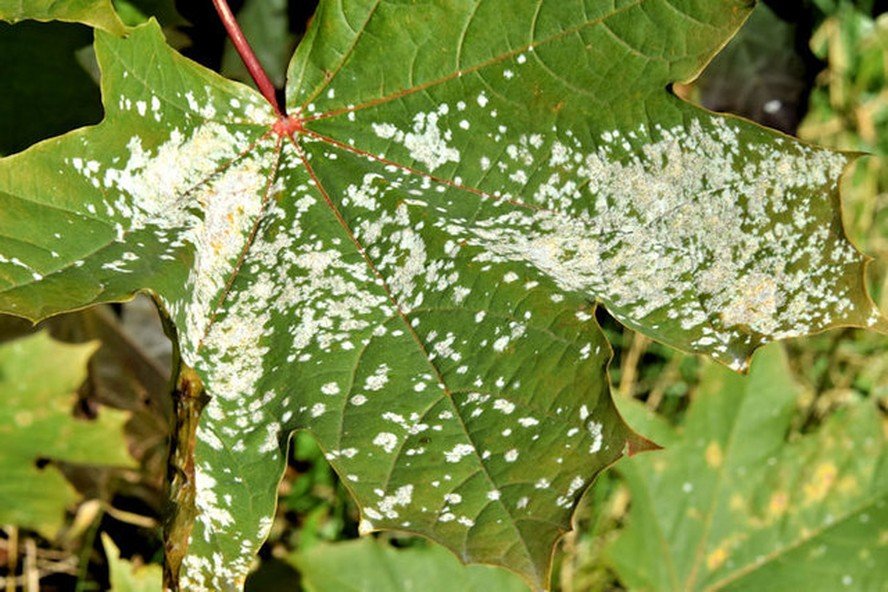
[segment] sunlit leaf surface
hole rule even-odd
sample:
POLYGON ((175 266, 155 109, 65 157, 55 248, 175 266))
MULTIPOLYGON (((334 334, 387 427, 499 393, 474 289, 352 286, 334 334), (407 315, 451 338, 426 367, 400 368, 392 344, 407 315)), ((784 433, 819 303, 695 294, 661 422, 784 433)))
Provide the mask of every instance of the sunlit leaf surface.
POLYGON ((861 284, 863 259, 841 233, 836 182, 848 159, 740 121, 710 114, 680 102, 665 89, 671 81, 690 79, 743 22, 748 1, 439 1, 417 4, 385 0, 323 1, 289 67, 288 110, 303 128, 291 137, 274 132, 274 113, 257 94, 188 62, 167 48, 155 23, 134 29, 123 39, 97 34, 107 114, 102 125, 73 133, 0 162, 0 310, 32 318, 150 290, 177 327, 182 360, 197 374, 211 399, 201 418, 195 455, 198 515, 181 581, 188 590, 239 588, 270 525, 290 432, 309 429, 362 508, 361 530, 394 529, 419 533, 445 544, 464 560, 510 566, 538 588, 547 585, 553 543, 569 528, 573 507, 596 474, 623 454, 646 446, 619 417, 610 399, 605 372, 611 352, 593 317, 597 301, 622 321, 667 344, 707 354, 739 370, 762 342, 843 325, 875 325, 882 322, 861 284))

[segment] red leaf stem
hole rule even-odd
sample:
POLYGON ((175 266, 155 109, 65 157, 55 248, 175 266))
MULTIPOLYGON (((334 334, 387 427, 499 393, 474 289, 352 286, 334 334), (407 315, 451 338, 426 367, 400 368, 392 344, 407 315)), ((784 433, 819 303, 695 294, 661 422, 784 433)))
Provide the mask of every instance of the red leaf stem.
POLYGON ((244 35, 233 14, 226 0, 213 0, 213 3, 230 39, 243 61, 248 71, 262 94, 274 109, 277 115, 283 118, 285 116, 278 103, 275 88, 244 35))

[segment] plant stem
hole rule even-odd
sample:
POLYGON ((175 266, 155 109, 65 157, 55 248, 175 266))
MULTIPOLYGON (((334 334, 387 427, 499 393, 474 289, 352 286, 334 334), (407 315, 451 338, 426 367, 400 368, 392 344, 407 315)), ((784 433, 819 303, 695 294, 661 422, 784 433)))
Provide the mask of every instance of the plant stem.
POLYGON ((282 118, 285 116, 278 103, 275 88, 244 35, 233 14, 226 0, 213 0, 213 3, 230 39, 260 91, 272 107, 277 115, 282 118))
POLYGON ((194 449, 196 442, 196 432, 200 414, 207 401, 200 379, 194 371, 182 364, 174 394, 176 412, 175 427, 171 438, 168 477, 168 508, 164 530, 165 555, 164 568, 164 589, 175 592, 179 590, 179 573, 183 559, 187 552, 189 539, 196 514, 195 503, 196 488, 194 460, 194 449))

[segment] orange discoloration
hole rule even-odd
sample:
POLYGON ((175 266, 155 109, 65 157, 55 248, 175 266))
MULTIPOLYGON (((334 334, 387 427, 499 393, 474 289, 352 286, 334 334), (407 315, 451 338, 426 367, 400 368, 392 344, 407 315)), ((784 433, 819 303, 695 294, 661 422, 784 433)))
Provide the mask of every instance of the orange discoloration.
POLYGON ((291 137, 295 134, 305 132, 304 121, 302 118, 295 116, 291 116, 287 117, 282 117, 275 122, 272 128, 275 133, 282 137, 291 137))

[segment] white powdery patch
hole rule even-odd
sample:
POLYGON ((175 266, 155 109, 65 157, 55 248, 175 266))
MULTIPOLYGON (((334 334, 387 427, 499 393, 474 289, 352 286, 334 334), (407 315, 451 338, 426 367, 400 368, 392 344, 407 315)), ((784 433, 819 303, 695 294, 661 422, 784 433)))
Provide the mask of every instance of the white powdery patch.
POLYGON ((325 384, 321 388, 321 392, 325 395, 333 396, 340 393, 340 389, 339 385, 335 382, 330 382, 325 384))
POLYGON ((381 175, 373 173, 369 173, 364 175, 360 186, 352 184, 346 190, 345 195, 342 200, 343 205, 363 208, 371 211, 379 208, 379 204, 378 197, 380 193, 380 189, 378 185, 374 183, 377 179, 383 179, 381 175))
POLYGON ((414 489, 413 485, 409 484, 399 487, 392 495, 384 495, 380 501, 376 504, 376 509, 369 507, 364 509, 365 514, 371 518, 377 520, 384 518, 395 519, 399 517, 398 507, 408 507, 412 501, 412 497, 414 489))
MULTIPOLYGON (((269 348, 263 341, 270 318, 270 311, 262 306, 262 301, 256 298, 253 292, 261 287, 255 283, 247 291, 230 294, 227 311, 211 327, 203 341, 204 349, 197 359, 186 359, 206 373, 207 386, 213 395, 228 401, 248 400, 254 396, 257 384, 263 373, 263 362, 269 348)), ((250 423, 257 424, 262 417, 261 411, 250 423)))
POLYGON ((371 391, 377 391, 382 389, 388 382, 388 378, 389 368, 387 364, 381 364, 374 372, 374 373, 365 380, 364 389, 371 391))
POLYGON ((472 454, 475 450, 474 446, 467 444, 458 444, 450 450, 445 452, 445 458, 448 463, 457 463, 464 457, 472 454))
POLYGON ((462 497, 460 494, 452 493, 448 493, 443 496, 444 501, 448 504, 453 505, 458 504, 462 502, 462 497))
POLYGON ((372 123, 372 129, 377 136, 384 139, 390 139, 397 143, 401 144, 409 151, 411 158, 424 164, 431 173, 448 162, 459 162, 461 153, 446 144, 451 138, 451 131, 442 132, 438 125, 440 117, 450 111, 445 104, 436 110, 426 113, 418 113, 414 116, 412 130, 406 132, 389 123, 372 123))
POLYGON ((559 496, 556 501, 557 505, 565 509, 569 509, 575 500, 576 495, 581 491, 585 484, 585 479, 581 476, 577 475, 571 482, 568 489, 563 496, 559 496))
POLYGON ((219 180, 211 185, 209 191, 197 193, 197 201, 203 214, 201 221, 190 229, 185 238, 195 246, 195 261, 188 280, 191 296, 185 307, 185 329, 183 333, 183 357, 192 355, 193 350, 206 332, 211 315, 211 310, 236 264, 262 206, 262 191, 267 181, 256 161, 248 158, 237 166, 226 171, 219 180))
MULTIPOLYGON (((849 243, 830 239, 828 221, 822 219, 830 204, 811 200, 811 191, 831 189, 847 161, 845 156, 780 140, 766 144, 748 143, 735 123, 702 117, 685 127, 648 129, 643 126, 628 133, 603 133, 597 148, 591 151, 569 132, 567 141, 546 143, 527 135, 508 147, 499 168, 507 178, 513 167, 559 166, 540 186, 513 189, 538 208, 517 208, 501 203, 485 218, 443 220, 436 225, 454 241, 461 239, 480 249, 474 260, 483 263, 521 262, 549 276, 560 289, 599 298, 621 318, 681 330, 688 344, 732 363, 738 341, 745 348, 763 338, 781 338, 822 328, 853 306, 846 288, 840 286, 849 266, 859 264, 860 256, 849 243)), ((495 351, 503 351, 510 343, 503 334, 491 343, 495 351)))
POLYGON ((493 405, 494 409, 498 410, 507 415, 513 413, 515 409, 515 404, 511 402, 504 399, 496 399, 493 405))
POLYGON ((373 444, 382 448, 387 453, 392 453, 397 445, 398 443, 398 437, 389 432, 381 432, 375 436, 372 442, 373 444))
POLYGON ((384 293, 371 290, 374 280, 371 272, 363 262, 344 260, 341 252, 331 248, 318 248, 318 242, 294 242, 288 248, 290 253, 281 250, 283 261, 274 261, 279 271, 274 275, 284 279, 278 287, 275 306, 290 311, 291 317, 297 320, 290 330, 293 337, 292 348, 294 352, 302 352, 314 344, 326 353, 337 344, 341 347, 349 347, 351 335, 369 327, 369 320, 364 319, 381 310, 385 312, 388 301, 384 293))
POLYGON ((593 441, 589 449, 589 454, 595 454, 601 450, 603 443, 603 426, 601 422, 590 421, 587 425, 588 430, 593 441))
POLYGON ((198 510, 197 520, 202 523, 204 538, 208 543, 217 532, 224 532, 226 528, 234 523, 234 519, 228 509, 221 506, 219 498, 215 490, 218 482, 210 476, 213 472, 213 467, 206 465, 196 465, 195 470, 195 505, 198 510))
POLYGON ((184 308, 185 324, 181 329, 180 340, 183 357, 190 366, 195 364, 194 351, 206 332, 211 307, 224 285, 260 211, 266 177, 261 160, 247 156, 217 175, 218 168, 237 157, 246 146, 247 139, 216 123, 207 123, 198 127, 187 138, 178 130, 172 131, 168 140, 151 152, 144 150, 140 137, 133 137, 127 146, 130 155, 123 169, 105 169, 101 178, 102 184, 110 193, 118 195, 112 207, 126 221, 117 229, 121 239, 123 232, 151 228, 161 234, 169 232, 178 236, 176 244, 188 243, 193 246, 194 262, 188 280, 189 301, 170 303, 174 315, 184 308))
POLYGON ((195 204, 189 200, 182 200, 183 195, 201 182, 206 180, 224 163, 233 159, 246 147, 244 138, 231 133, 226 127, 213 123, 208 123, 194 129, 190 137, 186 137, 177 129, 172 131, 168 140, 151 152, 145 150, 139 137, 133 136, 127 145, 130 155, 123 169, 106 169, 102 178, 102 184, 105 188, 122 192, 122 199, 114 203, 117 210, 127 218, 134 228, 143 228, 150 225, 166 228, 188 228, 194 224, 196 214, 190 210, 195 204))

